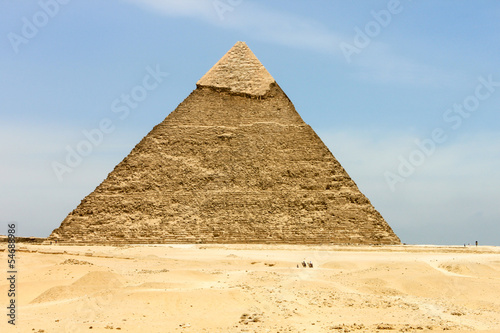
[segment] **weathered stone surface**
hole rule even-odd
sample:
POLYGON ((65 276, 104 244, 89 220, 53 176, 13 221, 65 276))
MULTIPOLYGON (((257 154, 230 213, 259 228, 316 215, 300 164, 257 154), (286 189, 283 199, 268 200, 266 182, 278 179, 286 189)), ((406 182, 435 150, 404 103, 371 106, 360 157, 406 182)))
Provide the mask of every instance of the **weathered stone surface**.
POLYGON ((288 98, 244 43, 239 42, 197 83, 197 88, 162 122, 155 127, 108 176, 105 180, 72 211, 49 238, 66 242, 101 243, 187 243, 194 242, 217 243, 282 243, 399 244, 400 240, 359 189, 314 131, 301 118, 288 98), (230 77, 225 81, 225 69, 217 69, 226 63, 231 63, 230 77), (255 70, 245 73, 247 67, 255 70))
POLYGON ((263 95, 270 89, 270 85, 276 81, 274 79, 244 42, 237 42, 201 79, 197 82, 197 86, 203 86, 229 89, 232 93, 240 93, 254 95, 263 95))

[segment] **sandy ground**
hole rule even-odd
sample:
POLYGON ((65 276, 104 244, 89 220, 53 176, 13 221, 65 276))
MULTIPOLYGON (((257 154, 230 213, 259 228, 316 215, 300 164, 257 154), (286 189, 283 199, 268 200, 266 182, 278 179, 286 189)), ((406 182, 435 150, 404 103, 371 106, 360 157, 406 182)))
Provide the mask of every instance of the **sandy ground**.
MULTIPOLYGON (((296 332, 417 332, 435 330, 500 332, 500 247, 442 247, 420 246, 364 247, 266 245, 178 245, 109 247, 101 246, 42 246, 18 244, 18 254, 16 326, 8 325, 6 315, 1 315, 0 332, 296 332), (303 259, 313 262, 314 268, 296 268, 303 259)), ((3 278, 0 284, 0 301, 6 314, 8 283, 3 278)), ((6 244, 0 246, 4 267, 7 272, 6 244)))

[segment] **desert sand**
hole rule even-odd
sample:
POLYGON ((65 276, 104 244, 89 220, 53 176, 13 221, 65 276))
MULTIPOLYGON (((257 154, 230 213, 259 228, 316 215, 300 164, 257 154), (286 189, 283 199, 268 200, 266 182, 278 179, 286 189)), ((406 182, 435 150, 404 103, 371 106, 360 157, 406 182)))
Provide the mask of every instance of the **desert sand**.
MULTIPOLYGON (((15 327, 8 325, 4 314, 0 324, 0 332, 305 332, 417 332, 434 330, 500 332, 500 247, 368 246, 244 245, 202 245, 70 246, 18 244, 17 318, 15 327), (314 268, 296 267, 303 260, 314 262, 314 268)), ((3 278, 0 287, 2 305, 8 304, 8 282, 3 278)), ((6 267, 5 242, 0 246, 6 267)))

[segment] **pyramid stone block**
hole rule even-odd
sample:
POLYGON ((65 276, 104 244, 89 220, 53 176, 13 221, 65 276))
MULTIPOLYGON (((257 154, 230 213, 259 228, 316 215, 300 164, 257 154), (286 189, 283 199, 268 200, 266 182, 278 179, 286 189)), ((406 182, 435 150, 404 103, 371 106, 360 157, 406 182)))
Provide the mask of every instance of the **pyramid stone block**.
POLYGON ((50 239, 65 243, 95 243, 108 244, 131 243, 226 243, 355 244, 399 244, 400 240, 382 217, 363 194, 311 127, 304 122, 287 96, 244 42, 238 42, 198 81, 196 89, 162 122, 153 128, 93 192, 83 199, 80 203, 51 234, 50 239))

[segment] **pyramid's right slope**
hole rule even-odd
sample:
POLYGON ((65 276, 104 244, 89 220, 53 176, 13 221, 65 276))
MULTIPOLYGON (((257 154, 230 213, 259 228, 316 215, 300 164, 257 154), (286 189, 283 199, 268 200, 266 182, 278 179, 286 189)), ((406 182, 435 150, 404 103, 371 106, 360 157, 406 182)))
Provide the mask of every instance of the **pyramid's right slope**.
POLYGON ((197 87, 167 118, 153 129, 109 175, 63 222, 50 237, 69 242, 142 243, 197 242, 202 243, 280 243, 399 244, 400 240, 366 197, 362 194, 346 172, 311 127, 303 121, 288 98, 244 43, 239 42, 198 82, 197 87))

